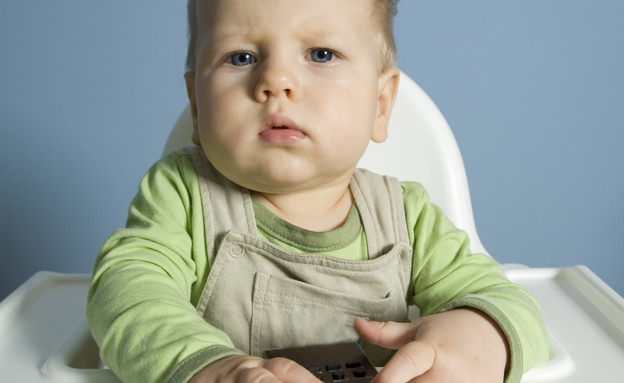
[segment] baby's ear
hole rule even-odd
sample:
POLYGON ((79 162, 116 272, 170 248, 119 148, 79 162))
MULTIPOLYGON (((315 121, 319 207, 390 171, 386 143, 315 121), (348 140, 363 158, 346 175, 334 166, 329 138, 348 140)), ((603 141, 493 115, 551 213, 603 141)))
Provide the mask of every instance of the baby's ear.
POLYGON ((191 113, 193 122, 193 126, 192 141, 194 144, 199 146, 200 144, 198 129, 197 114, 197 108, 195 94, 195 72, 191 71, 187 71, 184 75, 190 106, 191 113))
POLYGON ((396 97, 398 89, 400 75, 400 71, 395 66, 384 70, 379 74, 378 81, 378 94, 377 113, 375 125, 371 139, 375 142, 380 143, 386 140, 388 135, 388 125, 391 113, 396 97))

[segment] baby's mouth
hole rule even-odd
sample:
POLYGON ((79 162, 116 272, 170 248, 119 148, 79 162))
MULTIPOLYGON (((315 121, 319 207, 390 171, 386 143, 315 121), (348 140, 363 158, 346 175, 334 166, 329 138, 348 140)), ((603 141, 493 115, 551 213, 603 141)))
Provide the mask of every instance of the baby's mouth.
POLYGON ((288 146, 296 144, 304 139, 306 135, 296 124, 296 123, 289 118, 283 115, 269 115, 265 122, 265 128, 260 133, 260 137, 266 142, 273 145, 282 146, 288 146))
POLYGON ((293 120, 286 116, 282 114, 270 114, 265 120, 265 129, 289 129, 300 130, 297 125, 293 120))

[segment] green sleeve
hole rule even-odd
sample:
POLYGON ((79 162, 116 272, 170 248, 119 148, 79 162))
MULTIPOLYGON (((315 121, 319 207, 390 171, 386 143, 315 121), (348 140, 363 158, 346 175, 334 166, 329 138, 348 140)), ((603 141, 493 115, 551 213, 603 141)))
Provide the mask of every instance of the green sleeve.
POLYGON ((481 254, 471 254, 469 240, 466 233, 458 229, 445 217, 440 208, 431 203, 427 194, 420 184, 406 182, 402 184, 410 238, 414 250, 413 257, 412 282, 410 295, 413 303, 419 307, 422 315, 429 315, 461 307, 471 307, 480 310, 488 315, 499 325, 506 336, 510 347, 511 357, 506 382, 519 382, 524 372, 536 365, 547 361, 551 353, 538 302, 524 288, 508 281, 504 276, 498 263, 488 256, 481 254))
POLYGON ((106 242, 98 255, 88 296, 87 317, 93 335, 100 348, 103 361, 125 382, 140 382, 187 381, 192 375, 204 366, 227 355, 238 354, 227 335, 210 325, 197 314, 194 304, 198 299, 209 269, 206 257, 203 215, 197 179, 191 160, 185 152, 176 152, 155 164, 141 182, 139 190, 130 207, 126 228, 115 231, 106 242))

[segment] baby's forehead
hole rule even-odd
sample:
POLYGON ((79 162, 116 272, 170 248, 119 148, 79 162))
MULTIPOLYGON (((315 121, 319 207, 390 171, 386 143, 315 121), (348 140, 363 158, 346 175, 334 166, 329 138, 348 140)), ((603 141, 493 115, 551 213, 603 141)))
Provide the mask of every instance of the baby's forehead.
MULTIPOLYGON (((207 26, 211 24, 218 24, 223 19, 222 15, 229 15, 233 14, 237 16, 241 23, 245 23, 249 13, 244 11, 254 8, 253 17, 265 15, 272 18, 274 21, 275 28, 279 28, 282 21, 276 11, 284 10, 290 16, 299 14, 303 16, 310 14, 310 9, 302 6, 302 2, 306 1, 315 5, 314 12, 320 15, 328 15, 348 19, 363 11, 372 17, 376 12, 373 11, 375 0, 264 0, 196 0, 195 7, 189 8, 189 12, 194 12, 200 26, 207 26), (350 8, 355 12, 335 12, 337 8, 350 8)), ((323 23, 324 18, 320 17, 316 19, 316 23, 323 23)))
POLYGON ((269 22, 276 31, 287 26, 299 25, 300 32, 317 33, 324 31, 331 31, 336 24, 349 23, 358 20, 357 29, 373 29, 371 4, 372 0, 300 0, 309 3, 307 7, 298 0, 198 0, 195 8, 198 32, 206 32, 226 34, 237 32, 253 32, 254 27, 269 22), (332 4, 340 4, 333 7, 332 4))

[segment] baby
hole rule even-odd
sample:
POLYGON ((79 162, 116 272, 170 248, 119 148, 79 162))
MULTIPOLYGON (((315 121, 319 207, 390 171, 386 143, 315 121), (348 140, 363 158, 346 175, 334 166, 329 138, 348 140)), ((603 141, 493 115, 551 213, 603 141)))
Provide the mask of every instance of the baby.
POLYGON ((380 176, 355 168, 370 141, 384 142, 399 80, 392 29, 397 0, 190 0, 189 5, 190 39, 186 78, 193 120, 193 147, 178 151, 157 162, 144 178, 130 208, 126 228, 114 232, 98 255, 88 299, 88 320, 103 359, 122 380, 129 382, 318 382, 307 370, 287 359, 261 359, 264 349, 361 339, 370 360, 385 366, 374 382, 518 382, 525 370, 548 359, 549 347, 537 303, 524 289, 505 280, 497 263, 485 255, 470 253, 467 235, 456 229, 428 197, 420 184, 380 176), (421 318, 410 322, 406 314, 410 305, 419 306, 421 318))

